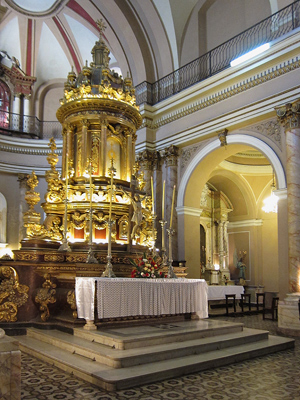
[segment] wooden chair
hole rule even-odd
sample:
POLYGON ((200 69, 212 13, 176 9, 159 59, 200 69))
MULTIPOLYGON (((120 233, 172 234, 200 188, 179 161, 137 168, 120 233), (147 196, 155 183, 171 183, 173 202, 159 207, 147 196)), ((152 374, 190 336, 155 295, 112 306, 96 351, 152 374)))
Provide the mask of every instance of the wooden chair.
POLYGON ((277 320, 278 318, 278 306, 279 298, 277 295, 277 293, 271 292, 265 292, 264 304, 263 311, 263 319, 266 319, 266 315, 270 313, 272 317, 268 319, 277 320))
POLYGON ((243 314, 244 312, 244 306, 247 305, 248 307, 248 311, 246 312, 250 313, 251 311, 251 294, 249 293, 243 293, 245 294, 241 294, 241 299, 240 304, 242 312, 243 314), (246 301, 247 299, 247 303, 246 301))
POLYGON ((236 313, 236 295, 234 294, 225 294, 226 302, 226 314, 228 317, 229 313, 229 301, 230 299, 234 302, 232 302, 234 309, 234 313, 236 313))
POLYGON ((263 310, 265 306, 265 294, 264 292, 262 293, 256 293, 256 308, 257 312, 263 312, 263 310), (261 306, 261 310, 260 308, 261 306))

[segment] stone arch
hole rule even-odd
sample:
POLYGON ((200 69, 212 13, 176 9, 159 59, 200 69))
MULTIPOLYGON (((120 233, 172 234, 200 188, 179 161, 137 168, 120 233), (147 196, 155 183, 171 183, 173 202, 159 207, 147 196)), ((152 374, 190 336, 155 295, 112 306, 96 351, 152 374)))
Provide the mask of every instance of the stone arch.
POLYGON ((178 252, 179 259, 186 260, 189 270, 190 277, 199 278, 200 252, 194 248, 195 244, 199 242, 199 200, 204 186, 212 170, 226 158, 240 151, 246 150, 250 147, 258 149, 269 160, 273 167, 276 175, 277 189, 284 190, 286 187, 286 181, 285 172, 279 157, 273 149, 266 143, 262 140, 250 135, 240 134, 232 134, 227 137, 227 144, 226 148, 220 146, 220 142, 217 138, 201 148, 188 165, 182 177, 179 185, 176 210, 178 217, 178 241, 179 245, 178 252))
MULTIPOLYGON (((274 169, 276 175, 277 189, 286 189, 286 181, 285 172, 280 159, 273 149, 266 143, 260 139, 249 135, 241 134, 236 134, 227 136, 227 145, 244 145, 256 148, 264 154, 268 158, 274 169)), ((200 150, 191 161, 187 167, 183 175, 179 186, 177 202, 177 207, 184 207, 184 199, 189 181, 192 174, 198 165, 208 156, 213 152, 218 150, 221 151, 220 145, 220 141, 216 139, 200 150)))

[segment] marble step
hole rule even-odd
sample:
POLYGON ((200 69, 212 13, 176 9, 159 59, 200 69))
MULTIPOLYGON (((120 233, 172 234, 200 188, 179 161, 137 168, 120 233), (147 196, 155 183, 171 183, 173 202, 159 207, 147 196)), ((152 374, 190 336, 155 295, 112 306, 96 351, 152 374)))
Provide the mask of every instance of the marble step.
POLYGON ((138 326, 102 329, 98 329, 94 331, 89 331, 82 328, 74 328, 74 335, 85 339, 109 346, 115 349, 130 349, 167 343, 198 339, 202 338, 215 336, 223 334, 242 331, 243 329, 243 324, 224 321, 214 321, 207 319, 197 320, 180 321, 170 324, 146 324, 138 326))
POLYGON ((140 384, 146 384, 156 382, 163 379, 168 379, 213 368, 219 367, 247 360, 282 350, 286 350, 294 347, 294 340, 275 336, 269 336, 269 338, 260 342, 245 344, 225 349, 212 351, 199 355, 192 355, 176 359, 163 361, 146 365, 123 369, 116 369, 110 372, 104 371, 101 374, 101 379, 106 382, 106 387, 114 388, 112 390, 124 389, 136 386, 136 381, 140 384))
POLYGON ((266 339, 256 342, 243 344, 236 346, 223 349, 210 351, 205 353, 181 357, 124 368, 115 369, 111 367, 76 354, 74 354, 50 344, 28 336, 19 336, 20 350, 54 365, 82 379, 106 390, 110 391, 129 388, 139 385, 151 383, 180 376, 185 374, 197 372, 230 364, 294 347, 294 340, 281 337, 271 336, 266 339))
POLYGON ((257 341, 267 339, 268 337, 268 332, 264 331, 245 328, 241 331, 197 339, 178 342, 172 342, 151 346, 146 346, 143 348, 136 348, 124 350, 113 349, 107 346, 65 333, 56 330, 50 331, 43 331, 32 328, 27 330, 27 336, 52 345, 68 351, 115 368, 122 368, 169 359, 181 357, 193 354, 200 354, 206 352, 257 341))

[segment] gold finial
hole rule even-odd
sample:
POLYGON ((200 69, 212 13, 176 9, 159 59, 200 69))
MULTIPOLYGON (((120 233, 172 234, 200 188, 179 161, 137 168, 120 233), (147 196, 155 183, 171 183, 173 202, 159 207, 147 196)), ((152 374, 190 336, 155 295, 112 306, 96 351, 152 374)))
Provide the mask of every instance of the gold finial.
POLYGON ((55 149, 56 151, 57 145, 56 147, 55 139, 52 137, 49 141, 48 145, 50 148, 52 152, 53 154, 55 149))
POLYGON ((38 185, 38 181, 37 177, 35 173, 35 171, 32 171, 31 175, 27 175, 27 184, 32 190, 38 185))
POLYGON ((115 175, 116 171, 116 169, 114 167, 114 160, 115 159, 111 158, 111 164, 110 168, 108 168, 109 175, 110 177, 115 175))
POLYGON ((106 25, 104 21, 102 20, 104 19, 99 19, 101 20, 97 20, 96 23, 99 29, 100 33, 100 39, 101 41, 104 32, 107 26, 106 25))

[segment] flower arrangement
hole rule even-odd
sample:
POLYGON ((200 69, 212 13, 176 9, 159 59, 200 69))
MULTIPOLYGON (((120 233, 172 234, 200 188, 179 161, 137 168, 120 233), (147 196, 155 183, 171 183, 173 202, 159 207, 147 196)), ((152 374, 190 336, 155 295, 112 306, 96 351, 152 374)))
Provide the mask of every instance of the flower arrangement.
POLYGON ((130 260, 130 261, 134 267, 132 271, 131 276, 133 278, 150 278, 148 279, 166 278, 167 276, 164 272, 160 271, 161 261, 157 256, 153 257, 150 255, 146 256, 146 253, 142 256, 135 260, 130 260))

